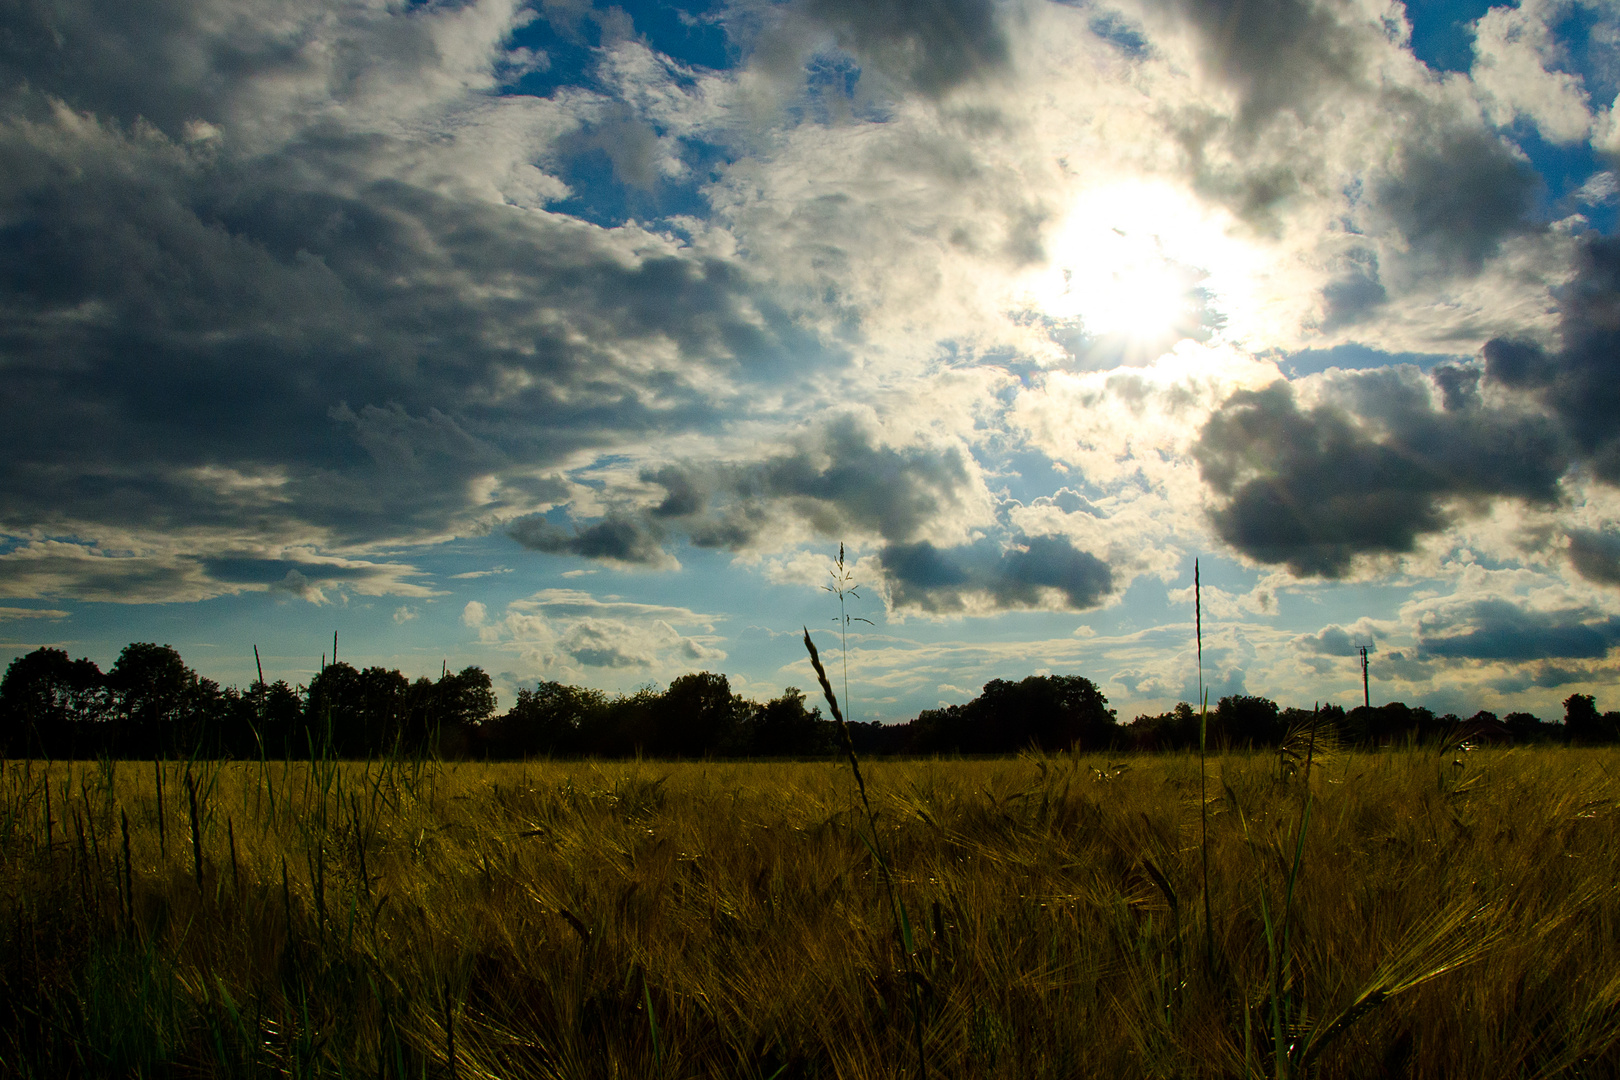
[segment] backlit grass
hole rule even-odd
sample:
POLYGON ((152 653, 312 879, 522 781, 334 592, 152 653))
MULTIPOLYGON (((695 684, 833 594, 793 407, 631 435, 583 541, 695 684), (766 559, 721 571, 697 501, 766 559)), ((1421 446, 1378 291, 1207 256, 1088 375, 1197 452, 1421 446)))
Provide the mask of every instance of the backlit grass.
POLYGON ((1613 1075, 1620 1067, 1620 751, 1560 749, 1316 754, 1307 784, 1302 763, 1271 754, 1212 756, 1208 765, 1209 928, 1204 925, 1197 756, 861 763, 916 955, 903 956, 847 763, 198 764, 6 762, 0 786, 0 1071, 9 1074, 642 1077, 915 1076, 912 986, 921 1005, 927 1070, 942 1077, 1349 1076, 1511 1077, 1613 1075))

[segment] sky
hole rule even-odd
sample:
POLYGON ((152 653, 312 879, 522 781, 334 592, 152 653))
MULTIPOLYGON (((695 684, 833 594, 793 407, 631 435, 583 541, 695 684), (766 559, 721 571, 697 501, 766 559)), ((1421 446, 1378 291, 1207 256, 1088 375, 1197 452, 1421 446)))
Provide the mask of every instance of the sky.
POLYGON ((974 697, 987 679, 1075 673, 1096 681, 1123 719, 1198 699, 1193 569, 1202 571, 1202 685, 1296 704, 1360 702, 1359 645, 1369 645, 1372 701, 1559 717, 1572 692, 1619 708, 1620 584, 1620 5, 1613 0, 1090 0, 713 0, 615 5, 584 0, 25 0, 5 7, 0 89, 0 662, 47 645, 109 665, 130 641, 172 644, 199 673, 239 687, 264 674, 304 684, 329 657, 423 675, 480 664, 502 697, 543 679, 625 691, 710 669, 756 700, 813 684, 800 628, 840 655, 832 559, 847 551, 847 659, 853 717, 893 721, 974 697))

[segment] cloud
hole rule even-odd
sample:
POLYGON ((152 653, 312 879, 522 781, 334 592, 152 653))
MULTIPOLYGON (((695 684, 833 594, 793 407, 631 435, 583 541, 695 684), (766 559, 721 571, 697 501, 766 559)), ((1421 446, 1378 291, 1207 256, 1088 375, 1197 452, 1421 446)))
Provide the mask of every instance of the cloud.
POLYGON ((1362 84, 1371 50, 1386 43, 1373 25, 1342 22, 1341 9, 1311 0, 1264 0, 1260 3, 1231 0, 1158 0, 1148 6, 1172 14, 1176 22, 1190 27, 1198 37, 1198 53, 1206 70, 1234 89, 1240 97, 1239 122, 1252 129, 1285 110, 1307 115, 1327 91, 1362 84))
POLYGON ((1581 77, 1558 68, 1566 60, 1547 23, 1568 17, 1569 4, 1527 0, 1516 5, 1493 7, 1474 24, 1474 62, 1469 75, 1482 93, 1493 121, 1504 128, 1520 117, 1530 121, 1548 142, 1571 144, 1585 141, 1593 123, 1581 77))
POLYGON ((711 625, 719 616, 699 613, 684 607, 628 601, 618 596, 599 597, 583 590, 569 589, 546 589, 526 599, 511 602, 507 609, 527 614, 543 614, 555 617, 577 617, 582 616, 605 617, 627 620, 658 620, 680 625, 711 625))
POLYGON ((330 602, 324 590, 314 583, 305 575, 297 569, 289 569, 281 580, 269 584, 269 590, 288 593, 312 604, 323 605, 330 602))
POLYGON ((753 461, 673 462, 639 471, 640 482, 663 493, 654 503, 610 509, 597 521, 567 529, 541 516, 516 521, 507 532, 530 550, 594 558, 623 565, 672 568, 679 565, 663 547, 679 534, 698 547, 741 551, 777 547, 808 532, 824 537, 875 537, 907 543, 920 537, 961 538, 973 525, 991 523, 991 501, 972 453, 959 442, 928 442, 889 446, 869 419, 847 414, 810 428, 753 461))
POLYGON ((1569 532, 1569 556, 1572 565, 1583 578, 1596 583, 1610 585, 1620 585, 1620 535, 1612 531, 1574 529, 1569 532))
MULTIPOLYGON (((271 546, 354 552, 468 535, 558 505, 570 492, 558 471, 582 453, 713 424, 721 373, 735 394, 790 355, 806 377, 826 354, 743 266, 634 224, 602 229, 479 185, 511 155, 530 161, 569 129, 554 100, 481 97, 510 28, 522 19, 513 5, 486 2, 457 8, 341 12, 291 5, 280 22, 255 6, 133 4, 96 20, 65 14, 55 27, 26 25, 0 49, 9 88, 0 98, 0 204, 7 230, 0 248, 0 309, 12 389, 0 406, 0 446, 9 464, 0 482, 0 532, 229 558, 248 534, 271 546), (72 79, 54 66, 66 55, 96 62, 72 79), (333 49, 355 68, 328 83, 333 49)), ((193 599, 208 592, 192 571, 171 573, 170 599, 193 599)), ((160 594, 159 576, 148 576, 144 597, 160 594)), ((599 98, 569 98, 587 113, 599 98)))
POLYGON ((55 609, 37 609, 6 606, 0 608, 0 621, 7 621, 29 619, 41 619, 58 620, 68 618, 70 613, 66 611, 55 609))
POLYGON ((614 514, 597 523, 568 532, 539 516, 515 522, 508 531, 510 536, 528 549, 553 554, 569 554, 621 564, 669 568, 678 565, 661 546, 664 533, 647 521, 614 514))
POLYGON ((396 624, 401 624, 415 619, 419 617, 420 613, 405 605, 402 605, 394 611, 392 618, 396 624))
POLYGON ((804 0, 801 11, 812 24, 830 30, 838 46, 899 82, 929 97, 940 97, 960 85, 1006 68, 1012 54, 1003 23, 1007 9, 989 0, 804 0))
POLYGON ((613 596, 601 597, 580 590, 548 589, 526 599, 512 602, 498 619, 485 618, 478 629, 484 646, 515 654, 527 671, 536 676, 618 688, 622 672, 668 679, 697 667, 714 667, 728 656, 713 628, 717 617, 674 606, 638 603, 613 596))
POLYGON ((1358 655, 1355 643, 1347 631, 1336 625, 1330 625, 1313 634, 1295 636, 1291 643, 1299 652, 1319 656, 1343 657, 1358 655))
POLYGON ((960 535, 969 527, 989 522, 989 498, 971 451, 959 442, 928 442, 888 446, 868 419, 846 413, 795 438, 789 447, 750 464, 723 464, 711 467, 671 465, 642 472, 642 480, 662 487, 666 496, 650 513, 656 521, 678 522, 697 545, 738 549, 750 546, 768 523, 785 515, 802 521, 820 535, 871 534, 893 542, 907 542, 923 536, 960 535))
POLYGON ((487 607, 479 601, 469 601, 464 607, 462 618, 463 624, 474 629, 485 624, 487 617, 487 607))
POLYGON ((1486 660, 1518 663, 1542 660, 1595 659, 1605 657, 1620 640, 1620 617, 1582 608, 1537 611, 1503 599, 1477 600, 1442 615, 1433 614, 1419 624, 1419 656, 1450 660, 1486 660))
POLYGON ((1369 209, 1371 219, 1389 223, 1404 239, 1408 249, 1399 256, 1408 274, 1478 275, 1487 260, 1499 253, 1504 240, 1533 230, 1527 218, 1539 180, 1527 162, 1492 133, 1451 125, 1402 145, 1399 159, 1374 182, 1369 209))
POLYGON ((1465 513, 1506 498, 1540 506, 1554 506, 1568 458, 1556 428, 1537 415, 1488 407, 1467 390, 1474 376, 1465 369, 1447 369, 1433 379, 1408 368, 1341 373, 1318 381, 1321 402, 1304 410, 1289 383, 1233 394, 1207 422, 1193 451, 1205 483, 1225 501, 1210 510, 1210 521, 1222 539, 1257 562, 1286 564, 1296 575, 1336 578, 1349 574, 1358 556, 1411 554, 1421 537, 1443 531, 1465 513))
POLYGON ((1006 609, 1087 609, 1102 603, 1113 591, 1113 577, 1108 565, 1089 553, 1075 549, 1065 537, 1026 537, 1007 548, 988 540, 953 548, 938 548, 927 542, 886 546, 879 555, 893 609, 902 613, 910 609, 929 614, 985 614, 1006 609))
POLYGON ((1551 351, 1533 340, 1494 338, 1484 346, 1488 378, 1507 387, 1528 391, 1546 405, 1560 421, 1579 454, 1599 479, 1611 485, 1620 485, 1620 238, 1596 237, 1581 245, 1575 276, 1559 293, 1561 347, 1551 351))
POLYGON ((0 556, 0 594, 22 598, 63 598, 118 603, 192 601, 245 592, 286 592, 314 603, 328 603, 327 591, 366 596, 388 595, 423 598, 438 594, 416 580, 422 573, 411 565, 334 557, 288 556, 270 558, 236 552, 207 558, 175 549, 173 544, 154 550, 106 550, 97 545, 55 540, 26 541, 0 556))

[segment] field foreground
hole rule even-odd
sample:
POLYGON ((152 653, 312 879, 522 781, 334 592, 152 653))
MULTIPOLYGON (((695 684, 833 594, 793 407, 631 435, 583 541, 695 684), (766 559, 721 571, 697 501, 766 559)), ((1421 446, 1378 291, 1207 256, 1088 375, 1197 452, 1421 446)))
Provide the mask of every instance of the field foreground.
POLYGON ((283 764, 3 763, 0 807, 0 1074, 584 1077, 978 1077, 1536 1077, 1620 1075, 1620 751, 1564 749, 1447 751, 1315 754, 1308 780, 1300 757, 1225 755, 1208 760, 1204 826, 1197 756, 864 763, 877 828, 873 836, 848 767, 822 763, 283 764), (872 845, 893 868, 893 906, 872 845))

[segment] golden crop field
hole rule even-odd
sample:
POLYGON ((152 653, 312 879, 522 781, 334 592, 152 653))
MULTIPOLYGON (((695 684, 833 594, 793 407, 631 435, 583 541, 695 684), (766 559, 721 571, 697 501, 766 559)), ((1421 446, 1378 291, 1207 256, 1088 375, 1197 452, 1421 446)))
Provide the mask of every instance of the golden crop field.
POLYGON ((1278 753, 1211 756, 1202 785, 1198 756, 862 762, 876 833, 845 763, 300 763, 4 762, 0 791, 0 1073, 23 1076, 854 1077, 1532 1077, 1616 1075, 1620 1063, 1620 751, 1572 749, 1320 752, 1309 762, 1278 753))

